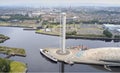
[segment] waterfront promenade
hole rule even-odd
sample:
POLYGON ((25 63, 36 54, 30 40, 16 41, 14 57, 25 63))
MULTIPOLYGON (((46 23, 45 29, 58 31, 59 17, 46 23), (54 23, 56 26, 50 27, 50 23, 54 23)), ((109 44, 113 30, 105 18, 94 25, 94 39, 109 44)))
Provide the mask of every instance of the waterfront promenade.
POLYGON ((112 62, 113 60, 116 61, 120 61, 120 55, 119 57, 120 48, 106 47, 108 48, 98 48, 85 50, 77 49, 66 49, 66 51, 70 52, 67 54, 60 54, 56 52, 61 49, 57 49, 57 48, 55 49, 51 48, 43 49, 48 52, 48 55, 53 56, 51 57, 58 59, 56 60, 66 62, 70 63, 68 62, 79 63, 90 64, 105 65, 113 65, 117 66, 119 65, 120 67, 120 64, 117 62, 112 62), (110 60, 112 60, 111 62, 107 62, 110 60))

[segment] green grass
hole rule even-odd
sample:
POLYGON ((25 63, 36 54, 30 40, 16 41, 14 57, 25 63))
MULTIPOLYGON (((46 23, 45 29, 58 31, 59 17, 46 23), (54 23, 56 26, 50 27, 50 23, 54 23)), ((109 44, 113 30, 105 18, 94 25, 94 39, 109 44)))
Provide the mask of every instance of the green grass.
POLYGON ((36 30, 36 32, 38 32, 39 33, 44 31, 41 30, 36 30))
POLYGON ((10 64, 10 73, 17 72, 24 73, 25 72, 27 67, 26 64, 20 62, 14 61, 13 60, 10 64))

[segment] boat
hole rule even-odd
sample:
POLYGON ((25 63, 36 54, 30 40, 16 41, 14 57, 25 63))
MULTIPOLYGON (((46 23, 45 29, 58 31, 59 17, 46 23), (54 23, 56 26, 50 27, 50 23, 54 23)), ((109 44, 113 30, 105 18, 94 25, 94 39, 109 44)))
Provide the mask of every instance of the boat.
POLYGON ((74 65, 72 64, 74 64, 74 62, 67 60, 63 61, 68 64, 74 65))
POLYGON ((45 56, 51 60, 55 62, 59 61, 58 60, 49 54, 48 53, 48 52, 42 49, 40 49, 40 52, 45 56))

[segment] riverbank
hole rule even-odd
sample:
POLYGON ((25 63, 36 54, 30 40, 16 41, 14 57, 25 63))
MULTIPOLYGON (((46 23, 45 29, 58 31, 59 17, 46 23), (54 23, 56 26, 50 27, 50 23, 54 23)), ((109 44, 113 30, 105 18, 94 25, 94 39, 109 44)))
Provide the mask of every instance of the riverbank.
MULTIPOLYGON (((110 38, 106 37, 103 35, 96 35, 92 34, 94 35, 90 35, 84 34, 86 35, 66 35, 66 39, 84 39, 97 40, 120 40, 120 38, 110 38)), ((47 32, 39 30, 37 30, 36 33, 39 34, 49 35, 54 36, 60 36, 60 34, 58 33, 51 32, 47 32)))
POLYGON ((41 34, 54 36, 60 36, 60 34, 59 33, 51 32, 47 32, 40 30, 36 30, 36 32, 34 33, 41 34))
MULTIPOLYGON (((103 35, 88 35, 84 34, 86 35, 67 35, 66 38, 69 39, 85 39, 98 40, 120 40, 120 39, 116 38, 118 39, 112 38, 108 38, 103 35)), ((34 33, 47 35, 56 36, 60 36, 60 33, 54 32, 47 32, 39 30, 37 30, 36 29, 32 27, 27 27, 29 26, 25 27, 27 26, 2 26, 5 27, 18 27, 25 28, 22 30, 29 30, 27 31, 31 30, 35 30, 37 31, 34 33)), ((1 25, 0 24, 0 26, 1 26, 1 25)))
MULTIPOLYGON (((66 38, 69 39, 84 39, 97 40, 107 40, 105 41, 109 40, 107 41, 112 40, 118 41, 119 39, 120 41, 120 38, 111 38, 104 36, 106 35, 101 34, 102 30, 103 31, 101 26, 98 26, 94 27, 94 30, 92 25, 92 27, 87 27, 85 28, 84 26, 84 29, 82 28, 83 26, 82 24, 81 27, 79 31, 79 33, 81 33, 83 34, 75 35, 66 35, 66 38), (89 35, 87 31, 89 31, 90 29, 91 32, 94 31, 94 33, 97 33, 98 31, 98 34, 90 34, 89 35), (84 32, 84 35, 83 33, 84 32)), ((7 27, 16 27, 25 28, 22 30, 28 30, 28 31, 32 30, 36 30, 36 32, 34 33, 47 35, 56 36, 60 36, 60 33, 57 31, 51 32, 47 32, 40 29, 41 30, 37 30, 35 27, 35 25, 23 25, 25 24, 19 25, 14 25, 16 24, 12 25, 9 23, 2 23, 4 24, 0 24, 0 26, 7 27)), ((57 28, 56 26, 55 28, 57 28)))
POLYGON ((14 23, 4 22, 0 22, 0 27, 15 27, 28 28, 32 28, 37 26, 34 24, 29 24, 31 25, 27 24, 19 23, 14 23))
POLYGON ((120 38, 114 38, 102 37, 96 37, 84 36, 78 36, 70 35, 72 36, 68 35, 67 36, 66 38, 69 39, 85 39, 98 40, 120 40, 120 38))

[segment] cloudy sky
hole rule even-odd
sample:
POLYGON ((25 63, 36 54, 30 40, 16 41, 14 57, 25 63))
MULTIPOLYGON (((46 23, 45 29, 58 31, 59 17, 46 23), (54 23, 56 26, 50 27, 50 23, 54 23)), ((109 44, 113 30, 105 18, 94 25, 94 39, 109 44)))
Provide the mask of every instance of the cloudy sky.
POLYGON ((85 6, 120 6, 120 0, 0 0, 0 6, 82 6, 80 5, 85 6))

